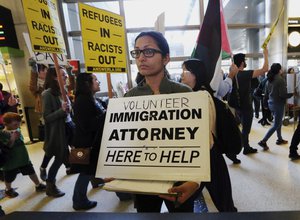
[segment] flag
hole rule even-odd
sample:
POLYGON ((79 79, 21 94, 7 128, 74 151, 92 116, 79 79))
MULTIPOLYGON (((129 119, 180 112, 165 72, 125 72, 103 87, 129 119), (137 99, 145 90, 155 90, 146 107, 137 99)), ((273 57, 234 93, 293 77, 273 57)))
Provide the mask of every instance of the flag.
POLYGON ((203 23, 200 30, 197 41, 196 45, 192 53, 192 58, 196 58, 201 60, 205 63, 209 80, 213 89, 216 90, 218 87, 218 80, 213 79, 216 75, 220 76, 221 72, 221 59, 227 58, 231 56, 231 52, 230 45, 228 40, 227 31, 227 26, 224 19, 223 11, 222 0, 209 0, 203 23))

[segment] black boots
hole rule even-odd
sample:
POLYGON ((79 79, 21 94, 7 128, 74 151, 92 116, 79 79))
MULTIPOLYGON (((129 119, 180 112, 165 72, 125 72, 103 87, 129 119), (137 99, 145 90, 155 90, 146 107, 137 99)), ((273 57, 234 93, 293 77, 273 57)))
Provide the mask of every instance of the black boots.
POLYGON ((55 182, 46 181, 46 195, 54 197, 61 197, 65 195, 65 193, 61 191, 56 187, 55 182))
POLYGON ((236 154, 226 154, 226 158, 227 156, 233 163, 234 164, 240 164, 241 162, 242 161, 238 159, 236 154))
POLYGON ((97 202, 95 201, 89 201, 85 204, 80 206, 73 205, 73 209, 76 210, 88 210, 97 206, 97 202))
POLYGON ((244 147, 243 154, 246 155, 250 154, 257 153, 257 149, 250 147, 244 147))
POLYGON ((289 156, 290 159, 292 160, 296 160, 300 159, 300 155, 296 152, 298 151, 292 152, 294 151, 290 151, 289 156))

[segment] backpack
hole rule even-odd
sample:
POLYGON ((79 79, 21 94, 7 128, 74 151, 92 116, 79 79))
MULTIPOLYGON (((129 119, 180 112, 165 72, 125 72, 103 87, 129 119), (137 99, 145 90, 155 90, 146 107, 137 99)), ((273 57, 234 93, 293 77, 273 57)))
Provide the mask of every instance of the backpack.
POLYGON ((257 97, 259 98, 263 98, 264 94, 264 91, 267 80, 267 78, 264 78, 255 89, 253 94, 257 97))
POLYGON ((214 97, 213 98, 214 102, 216 111, 216 137, 214 137, 215 144, 216 148, 217 146, 222 153, 231 154, 239 154, 241 151, 243 146, 242 139, 242 135, 235 118, 228 105, 222 101, 214 97))

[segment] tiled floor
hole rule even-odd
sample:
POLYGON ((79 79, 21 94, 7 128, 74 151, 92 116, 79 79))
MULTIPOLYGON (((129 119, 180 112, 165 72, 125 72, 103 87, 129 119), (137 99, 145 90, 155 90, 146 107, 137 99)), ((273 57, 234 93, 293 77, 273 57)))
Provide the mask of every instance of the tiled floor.
MULTIPOLYGON (((239 157, 243 162, 239 165, 233 165, 230 160, 225 159, 228 165, 232 183, 233 193, 235 204, 239 211, 263 211, 296 210, 300 210, 300 161, 293 162, 288 159, 288 150, 289 144, 281 146, 276 145, 276 134, 274 134, 268 142, 270 150, 265 152, 256 144, 266 132, 269 127, 263 127, 257 123, 258 120, 254 118, 252 130, 250 137, 251 145, 257 148, 259 152, 250 156, 246 156, 240 153, 239 157)), ((77 175, 66 176, 64 166, 59 171, 57 184, 62 191, 66 192, 66 196, 55 199, 48 197, 43 193, 35 193, 33 184, 28 177, 24 177, 19 175, 13 185, 19 193, 18 197, 12 199, 6 198, 0 200, 0 203, 7 213, 15 211, 73 211, 72 206, 72 192, 77 175)), ((89 198, 98 201, 98 206, 88 212, 135 212, 132 202, 120 202, 114 193, 105 191, 100 189, 92 189, 90 185, 89 192, 89 198)), ((27 146, 36 171, 37 171, 41 162, 43 154, 41 142, 27 146)), ((290 141, 293 133, 294 126, 291 124, 288 126, 283 126, 282 132, 284 138, 290 141)), ((217 212, 211 201, 207 191, 204 191, 204 195, 208 204, 210 212, 217 212)), ((0 181, 0 189, 4 189, 4 184, 0 181)), ((26 130, 23 135, 26 136, 26 130)))

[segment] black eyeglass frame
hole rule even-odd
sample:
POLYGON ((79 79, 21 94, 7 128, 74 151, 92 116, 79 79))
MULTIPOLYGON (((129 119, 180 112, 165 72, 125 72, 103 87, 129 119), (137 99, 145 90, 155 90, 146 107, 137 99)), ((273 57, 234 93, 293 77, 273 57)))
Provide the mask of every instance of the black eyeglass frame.
POLYGON ((161 53, 162 55, 162 51, 152 48, 146 48, 142 50, 138 49, 137 49, 130 51, 131 56, 135 59, 139 58, 141 54, 142 52, 144 56, 148 58, 154 57, 153 56, 157 53, 161 53), (147 54, 147 52, 150 52, 150 54, 147 54))

